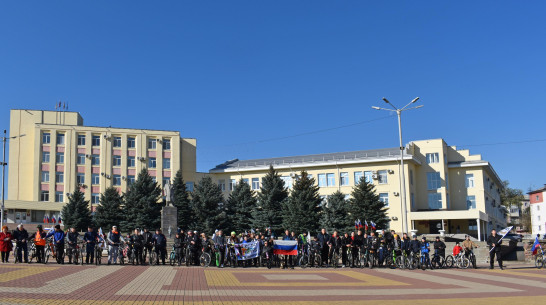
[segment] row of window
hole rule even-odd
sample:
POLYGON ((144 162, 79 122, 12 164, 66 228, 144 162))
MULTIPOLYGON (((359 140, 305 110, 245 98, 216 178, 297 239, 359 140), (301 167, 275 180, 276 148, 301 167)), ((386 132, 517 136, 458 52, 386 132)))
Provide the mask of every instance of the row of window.
MULTIPOLYGON (((148 149, 157 149, 157 141, 162 143, 163 150, 171 150, 171 139, 158 139, 152 138, 148 140, 147 144, 148 149)), ((42 132, 42 144, 51 144, 51 134, 48 132, 42 132)), ((65 133, 56 133, 56 143, 59 145, 65 145, 65 133)), ((86 145, 86 134, 77 134, 77 145, 82 146, 86 145)), ((122 147, 122 137, 118 136, 113 136, 112 141, 113 147, 122 147)), ((91 140, 92 146, 100 146, 101 140, 101 135, 92 135, 91 140)), ((136 148, 136 137, 127 137, 127 148, 136 148)))
MULTIPOLYGON (((93 153, 90 157, 91 161, 91 165, 100 165, 100 156, 93 153)), ((56 152, 56 164, 64 164, 64 152, 56 152)), ((78 154, 76 160, 78 165, 84 165, 86 162, 86 154, 78 154)), ((154 157, 148 157, 148 168, 157 168, 157 159, 154 157)), ((114 154, 113 159, 113 166, 117 167, 122 165, 122 157, 114 154)), ((162 158, 163 165, 162 169, 171 169, 171 158, 162 158)), ((135 167, 136 163, 136 158, 133 156, 129 156, 127 159, 127 167, 135 167)), ((50 163, 50 152, 42 152, 42 163, 50 163)))

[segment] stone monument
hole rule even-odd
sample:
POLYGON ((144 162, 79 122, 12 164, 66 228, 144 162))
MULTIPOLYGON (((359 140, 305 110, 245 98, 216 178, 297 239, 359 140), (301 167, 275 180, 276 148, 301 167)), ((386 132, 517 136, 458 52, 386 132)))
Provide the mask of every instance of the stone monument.
POLYGON ((167 232, 170 228, 178 228, 177 217, 177 209, 172 203, 172 190, 173 186, 172 186, 169 181, 163 186, 163 195, 165 196, 166 204, 162 209, 161 214, 161 228, 163 232, 167 232))

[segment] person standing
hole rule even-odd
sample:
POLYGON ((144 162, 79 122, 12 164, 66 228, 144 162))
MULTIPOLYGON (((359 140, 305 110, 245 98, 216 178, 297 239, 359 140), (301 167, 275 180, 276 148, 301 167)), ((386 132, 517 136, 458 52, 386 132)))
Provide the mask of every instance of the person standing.
MULTIPOLYGON (((289 264, 291 269, 294 269, 292 255, 284 255, 284 264, 283 269, 287 268, 289 264)), ((296 233, 290 234, 288 229, 287 231, 286 229, 285 234, 282 239, 283 240, 289 240, 287 241, 295 240, 293 235, 296 233)))
POLYGON ((329 253, 328 243, 330 239, 330 235, 327 232, 325 228, 324 227, 318 235, 318 240, 321 246, 321 250, 322 264, 324 264, 328 265, 328 251, 329 253))
POLYGON ((45 254, 44 250, 46 243, 46 234, 42 227, 42 225, 37 225, 37 231, 33 236, 36 249, 36 258, 38 263, 43 263, 45 258, 45 254))
MULTIPOLYGON (((72 264, 72 258, 75 254, 74 251, 77 251, 76 248, 78 240, 79 234, 76 230, 75 228, 70 228, 70 232, 67 235, 68 246, 67 249, 68 254, 69 264, 72 264)), ((76 260, 74 263, 77 264, 76 260)))
POLYGON ((55 256, 58 264, 64 264, 64 253, 65 233, 61 228, 59 224, 55 225, 55 229, 49 232, 46 236, 46 238, 53 236, 53 240, 55 249, 55 256))
POLYGON ((130 237, 130 243, 132 246, 134 250, 134 254, 135 256, 134 260, 137 265, 142 265, 144 264, 143 259, 143 251, 144 241, 143 237, 140 233, 140 232, 138 228, 134 230, 134 232, 130 237))
POLYGON ((441 237, 437 236, 434 243, 433 244, 435 251, 435 255, 438 255, 445 259, 445 252, 446 246, 444 242, 440 240, 440 238, 441 237))
POLYGON ((225 252, 226 244, 226 240, 222 230, 219 230, 215 236, 214 235, 213 241, 216 249, 219 253, 219 261, 217 262, 217 266, 221 268, 225 267, 224 266, 225 252))
POLYGON ((145 264, 146 258, 146 256, 151 254, 153 247, 153 234, 146 228, 144 228, 142 236, 143 238, 144 243, 143 254, 143 261, 145 264))
MULTIPOLYGON (((342 259, 342 268, 345 268, 348 264, 349 266, 350 262, 349 263, 347 262, 348 254, 348 249, 352 247, 352 240, 348 233, 346 231, 341 239, 342 259)), ((354 238, 354 232, 352 232, 353 236, 354 238)))
POLYGON ((2 232, 0 232, 0 247, 1 257, 2 263, 8 263, 9 261, 9 254, 12 249, 12 234, 8 231, 8 227, 7 226, 3 226, 2 228, 2 232))
POLYGON ((95 250, 95 246, 98 239, 98 234, 94 231, 93 227, 89 226, 88 229, 88 233, 87 231, 84 235, 84 241, 86 244, 86 264, 90 264, 89 263, 93 264, 94 260, 95 250))
POLYGON ((166 251, 166 238, 164 234, 162 233, 161 229, 157 229, 155 235, 153 235, 153 243, 155 247, 156 257, 156 264, 159 265, 159 260, 161 256, 162 264, 165 265, 166 251))
POLYGON ((23 262, 23 251, 24 253, 24 262, 28 264, 28 247, 27 242, 29 238, 28 232, 24 229, 23 224, 19 224, 16 229, 13 233, 13 239, 16 240, 17 246, 18 244, 18 249, 17 253, 14 253, 14 256, 16 256, 19 262, 23 262))
POLYGON ((494 269, 494 261, 495 255, 496 255, 498 263, 500 269, 503 270, 503 266, 502 262, 501 251, 502 237, 499 235, 497 235, 496 230, 492 230, 490 235, 487 240, 487 244, 489 245, 490 253, 489 251, 490 259, 490 268, 488 269, 494 269))
POLYGON ((121 234, 117 231, 117 226, 113 226, 112 229, 108 235, 108 250, 109 248, 108 255, 108 263, 106 264, 110 265, 112 262, 115 264, 117 263, 117 259, 119 250, 119 246, 122 239, 121 234))

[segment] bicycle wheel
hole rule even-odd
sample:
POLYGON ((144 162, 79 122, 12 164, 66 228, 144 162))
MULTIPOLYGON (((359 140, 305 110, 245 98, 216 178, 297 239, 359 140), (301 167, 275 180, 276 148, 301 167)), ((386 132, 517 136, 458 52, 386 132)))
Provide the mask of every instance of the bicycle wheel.
POLYGON ((306 268, 309 262, 309 259, 307 255, 302 255, 298 263, 301 268, 306 268))
POLYGON ((95 264, 97 265, 101 265, 102 255, 102 248, 99 247, 96 251, 95 260, 95 264))
POLYGON ((464 257, 463 257, 461 261, 461 268, 464 269, 468 268, 470 264, 470 260, 468 258, 464 257))
POLYGON ((51 254, 49 249, 46 249, 44 256, 44 264, 47 264, 50 256, 51 254))
POLYGON ((372 269, 376 263, 376 260, 375 255, 372 254, 369 258, 368 265, 369 269, 372 269))
POLYGON ((153 266, 157 265, 158 261, 157 260, 157 255, 155 251, 152 251, 149 256, 149 261, 151 266, 153 266))
POLYGON ((364 268, 368 262, 368 258, 366 254, 362 253, 361 252, 359 260, 360 264, 360 268, 364 268))
POLYGON ((474 254, 471 254, 469 260, 470 258, 470 262, 473 268, 473 269, 477 269, 476 258, 474 254))
POLYGON ((406 265, 404 256, 398 256, 397 258, 396 256, 395 264, 397 268, 401 269, 405 269, 406 265))
POLYGON ((209 253, 205 252, 201 254, 200 259, 200 265, 204 267, 208 267, 209 266, 211 261, 211 257, 209 253))
POLYGON ((73 251, 73 264, 77 265, 79 261, 79 251, 75 249, 71 250, 73 251))
POLYGON ((537 269, 541 269, 542 268, 544 263, 542 255, 537 255, 535 259, 535 265, 537 269))
POLYGON ((84 263, 84 256, 85 254, 83 246, 80 249, 80 264, 83 265, 84 263))
POLYGON ((445 263, 444 264, 446 268, 452 268, 454 264, 454 260, 455 261, 452 255, 448 255, 445 260, 445 263))
POLYGON ((322 267, 322 259, 320 254, 315 254, 314 260, 314 264, 316 268, 318 268, 322 267))
POLYGON ((436 256, 432 258, 431 264, 434 269, 439 269, 443 267, 444 265, 444 258, 441 256, 436 256))
POLYGON ((175 259, 176 255, 174 251, 170 253, 169 258, 169 264, 172 266, 176 265, 175 264, 175 259))

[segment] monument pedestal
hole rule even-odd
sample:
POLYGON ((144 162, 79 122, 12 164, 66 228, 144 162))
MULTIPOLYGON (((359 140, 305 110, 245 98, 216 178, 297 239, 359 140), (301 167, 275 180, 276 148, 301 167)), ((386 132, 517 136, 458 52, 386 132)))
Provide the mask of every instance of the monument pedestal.
POLYGON ((163 234, 168 234, 169 227, 171 228, 172 232, 176 233, 178 227, 177 218, 177 208, 173 206, 166 206, 162 208, 161 213, 161 228, 163 232, 163 234))

